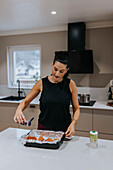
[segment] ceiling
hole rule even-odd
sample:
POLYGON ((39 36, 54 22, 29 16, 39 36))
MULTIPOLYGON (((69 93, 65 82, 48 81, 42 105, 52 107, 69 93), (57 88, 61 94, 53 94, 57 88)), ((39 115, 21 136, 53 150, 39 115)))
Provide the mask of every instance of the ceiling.
POLYGON ((57 26, 61 26, 66 24, 70 22, 74 22, 83 21, 87 23, 90 22, 108 21, 113 21, 113 0, 0 0, 0 32, 9 31, 32 29, 50 27, 57 26), (51 15, 50 11, 53 11, 54 9, 57 13, 57 15, 51 15))

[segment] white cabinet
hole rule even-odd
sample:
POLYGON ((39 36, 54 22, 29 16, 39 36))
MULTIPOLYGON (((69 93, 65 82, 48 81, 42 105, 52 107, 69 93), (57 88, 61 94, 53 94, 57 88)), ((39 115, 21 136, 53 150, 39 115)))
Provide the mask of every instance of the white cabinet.
POLYGON ((10 123, 12 122, 8 123, 10 122, 0 122, 0 132, 10 127, 15 128, 19 128, 19 125, 15 123, 10 123))
POLYGON ((93 130, 95 130, 99 132, 99 137, 103 138, 112 139, 113 139, 113 111, 111 110, 112 111, 108 110, 93 110, 93 130))
POLYGON ((97 109, 82 109, 81 107, 80 112, 80 117, 76 127, 76 135, 81 136, 89 136, 89 133, 91 130, 98 131, 98 137, 102 139, 109 139, 113 140, 113 111, 111 110, 105 110, 101 109, 103 110, 97 109))
MULTIPOLYGON (((92 129, 92 109, 80 108, 80 117, 76 125, 75 131, 77 136, 89 136, 89 131, 93 130, 92 129)), ((70 112, 73 118, 73 110, 71 106, 70 111, 70 112)))
MULTIPOLYGON (((80 108, 80 117, 77 123, 75 130, 75 134, 78 136, 90 137, 89 136, 89 131, 93 130, 92 129, 92 109, 90 109, 80 108)), ((72 114, 72 108, 71 106, 70 110, 71 116, 72 114)))
POLYGON ((85 131, 75 130, 75 134, 76 136, 89 137, 89 132, 85 131))
POLYGON ((113 140, 113 135, 109 134, 105 134, 99 133, 98 136, 98 138, 103 139, 113 140))
MULTIPOLYGON (((89 136, 89 132, 92 130, 95 130, 99 132, 99 138, 106 139, 112 139, 113 141, 113 110, 104 110, 94 109, 80 108, 80 117, 78 123, 77 121, 76 130, 76 135, 79 136, 89 136)), ((1 102, 0 105, 0 131, 10 127, 28 129, 37 129, 38 125, 38 120, 40 112, 39 105, 31 104, 25 109, 24 114, 26 118, 28 121, 33 117, 34 117, 34 121, 33 119, 31 126, 20 125, 14 122, 13 117, 14 119, 14 115, 18 106, 18 104, 14 103, 5 103, 1 102)), ((73 117, 73 115, 72 106, 71 108, 70 106, 70 112, 73 117)))
POLYGON ((10 103, 2 103, 1 101, 0 106, 0 131, 1 131, 9 127, 13 127, 17 128, 20 126, 16 123, 15 123, 13 118, 18 105, 19 104, 16 104, 12 103, 14 104, 10 103))
POLYGON ((87 131, 93 130, 92 129, 92 110, 90 109, 80 109, 80 117, 77 123, 76 130, 87 131))
POLYGON ((33 105, 33 104, 28 106, 23 113, 24 113, 25 116, 28 121, 33 117, 34 117, 34 119, 31 124, 31 126, 20 125, 14 122, 14 115, 18 106, 18 104, 12 103, 5 103, 1 102, 0 105, 0 131, 5 130, 7 128, 12 127, 16 128, 29 129, 36 129, 38 125, 38 121, 39 113, 40 113, 39 106, 37 105, 33 105))

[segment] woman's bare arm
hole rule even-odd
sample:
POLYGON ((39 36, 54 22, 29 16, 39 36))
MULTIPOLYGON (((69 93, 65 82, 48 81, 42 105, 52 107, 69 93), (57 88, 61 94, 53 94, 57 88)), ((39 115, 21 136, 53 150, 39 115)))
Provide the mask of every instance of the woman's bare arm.
POLYGON ((14 120, 17 124, 17 121, 19 123, 23 123, 23 121, 26 122, 25 116, 24 116, 23 112, 25 109, 34 98, 41 92, 42 92, 42 80, 39 80, 33 87, 29 94, 27 96, 19 105, 14 116, 14 120))
POLYGON ((80 112, 78 100, 78 95, 77 88, 73 80, 71 80, 70 83, 70 90, 72 94, 72 98, 73 112, 73 116, 72 121, 68 128, 66 132, 66 136, 69 137, 75 134, 75 126, 80 116, 80 112))

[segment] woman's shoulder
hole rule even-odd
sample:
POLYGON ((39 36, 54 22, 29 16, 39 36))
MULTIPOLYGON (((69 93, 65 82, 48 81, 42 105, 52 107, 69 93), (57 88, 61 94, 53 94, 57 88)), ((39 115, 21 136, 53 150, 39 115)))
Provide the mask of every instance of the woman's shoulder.
POLYGON ((70 78, 70 83, 69 86, 71 91, 72 93, 72 91, 77 89, 75 82, 71 79, 70 78))
POLYGON ((72 85, 76 85, 76 83, 71 79, 70 78, 70 82, 72 85))
POLYGON ((44 81, 48 79, 48 76, 44 77, 42 77, 41 80, 44 81))
POLYGON ((42 90, 46 80, 47 80, 47 77, 43 77, 45 78, 41 78, 40 81, 39 79, 35 85, 36 89, 40 90, 41 93, 42 91, 42 90))
POLYGON ((41 79, 36 82, 39 84, 40 84, 44 81, 48 79, 48 76, 44 77, 41 78, 41 79))
POLYGON ((42 86, 42 79, 41 79, 37 81, 35 85, 35 86, 40 87, 42 86))
POLYGON ((67 77, 66 80, 67 78, 67 82, 68 80, 71 85, 76 85, 74 81, 71 79, 67 77))

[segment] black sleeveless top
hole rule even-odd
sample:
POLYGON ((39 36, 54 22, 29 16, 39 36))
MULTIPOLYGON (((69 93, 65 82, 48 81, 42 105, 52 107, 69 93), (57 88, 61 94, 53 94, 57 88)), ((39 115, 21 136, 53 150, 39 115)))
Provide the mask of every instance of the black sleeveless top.
POLYGON ((49 81, 48 77, 42 79, 43 87, 42 93, 40 99, 40 110, 41 112, 39 116, 39 123, 40 123, 44 126, 52 130, 59 130, 68 127, 71 122, 71 116, 69 108, 70 106, 70 102, 72 98, 72 96, 71 92, 69 88, 70 79, 66 78, 63 79, 62 82, 57 83, 53 83, 49 81))

